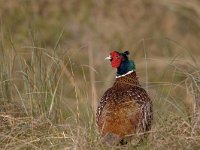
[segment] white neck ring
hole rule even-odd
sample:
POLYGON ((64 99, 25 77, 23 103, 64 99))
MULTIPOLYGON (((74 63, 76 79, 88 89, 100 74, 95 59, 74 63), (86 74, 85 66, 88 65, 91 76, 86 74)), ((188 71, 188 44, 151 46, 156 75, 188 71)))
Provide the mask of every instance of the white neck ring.
POLYGON ((125 74, 117 76, 115 77, 118 78, 123 77, 127 75, 132 73, 134 71, 132 70, 130 71, 129 71, 125 74))

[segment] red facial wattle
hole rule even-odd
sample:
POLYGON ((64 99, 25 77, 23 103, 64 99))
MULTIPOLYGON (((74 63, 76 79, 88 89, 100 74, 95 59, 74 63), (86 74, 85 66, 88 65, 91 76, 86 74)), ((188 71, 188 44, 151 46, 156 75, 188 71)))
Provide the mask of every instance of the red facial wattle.
POLYGON ((122 60, 122 56, 118 53, 115 51, 114 51, 110 53, 112 59, 111 63, 112 67, 117 68, 120 66, 122 60))

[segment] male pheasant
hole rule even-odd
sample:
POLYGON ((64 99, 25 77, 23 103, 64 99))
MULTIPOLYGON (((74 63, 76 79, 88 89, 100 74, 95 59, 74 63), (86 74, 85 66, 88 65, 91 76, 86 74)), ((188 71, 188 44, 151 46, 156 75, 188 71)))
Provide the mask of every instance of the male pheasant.
POLYGON ((104 94, 101 100, 97 109, 96 118, 97 124, 99 131, 105 142, 107 144, 111 146, 115 144, 120 143, 124 144, 128 140, 135 144, 139 141, 143 139, 147 136, 147 132, 150 130, 153 116, 152 111, 152 102, 146 91, 140 86, 136 72, 135 63, 127 58, 129 53, 130 52, 126 51, 124 53, 120 53, 116 51, 111 52, 109 57, 105 58, 110 60, 112 67, 117 69, 116 79, 112 87, 107 90, 104 94))

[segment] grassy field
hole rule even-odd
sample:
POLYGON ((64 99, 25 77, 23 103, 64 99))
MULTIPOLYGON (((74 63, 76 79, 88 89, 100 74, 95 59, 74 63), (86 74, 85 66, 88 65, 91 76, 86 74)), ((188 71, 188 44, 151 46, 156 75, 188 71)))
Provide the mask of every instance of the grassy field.
POLYGON ((111 50, 130 51, 130 58, 135 61, 140 81, 142 85, 148 92, 152 98, 154 111, 154 119, 152 129, 147 141, 135 147, 131 145, 116 146, 111 149, 200 149, 200 76, 199 72, 200 44, 200 3, 196 0, 191 1, 183 0, 156 0, 137 0, 124 2, 120 0, 112 1, 99 1, 87 0, 83 2, 76 0, 45 0, 37 2, 33 0, 0 0, 0 149, 106 149, 110 148, 102 144, 95 123, 95 112, 98 102, 105 90, 113 84, 116 70, 111 69, 110 63, 104 60, 111 50))

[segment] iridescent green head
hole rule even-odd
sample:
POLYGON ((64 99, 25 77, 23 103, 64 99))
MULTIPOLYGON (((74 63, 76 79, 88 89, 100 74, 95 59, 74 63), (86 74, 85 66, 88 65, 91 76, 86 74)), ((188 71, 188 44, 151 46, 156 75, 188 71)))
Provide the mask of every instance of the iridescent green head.
POLYGON ((135 65, 134 61, 132 61, 128 59, 129 51, 126 51, 122 53, 116 52, 118 51, 114 51, 112 52, 111 52, 109 57, 106 57, 107 60, 108 58, 111 62, 111 64, 113 68, 117 68, 117 77, 120 76, 124 75, 131 71, 135 71, 136 68, 135 65))

